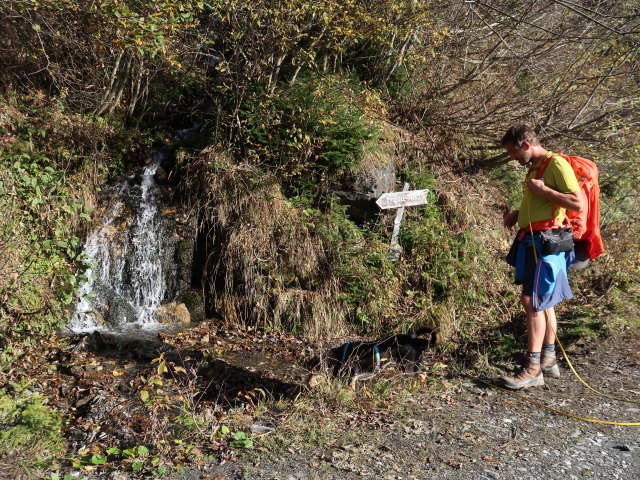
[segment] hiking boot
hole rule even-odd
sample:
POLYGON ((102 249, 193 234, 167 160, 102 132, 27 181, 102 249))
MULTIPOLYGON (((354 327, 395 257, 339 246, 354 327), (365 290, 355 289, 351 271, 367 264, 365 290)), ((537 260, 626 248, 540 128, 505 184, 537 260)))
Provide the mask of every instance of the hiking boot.
POLYGON ((516 390, 519 389, 524 389, 537 386, 544 386, 544 380, 542 370, 535 369, 529 366, 530 367, 525 367, 518 373, 514 376, 505 376, 500 378, 505 387, 516 390))
POLYGON ((545 376, 556 377, 560 377, 560 372, 555 355, 543 355, 541 359, 541 364, 540 364, 542 372, 545 376))

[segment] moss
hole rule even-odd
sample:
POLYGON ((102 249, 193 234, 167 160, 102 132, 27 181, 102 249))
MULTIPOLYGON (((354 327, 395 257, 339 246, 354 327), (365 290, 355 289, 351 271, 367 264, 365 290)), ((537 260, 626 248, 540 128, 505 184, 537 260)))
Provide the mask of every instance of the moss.
POLYGON ((183 293, 181 300, 189 311, 191 317, 191 321, 196 323, 201 322, 205 319, 205 307, 203 298, 201 292, 193 290, 183 293))
POLYGON ((47 406, 45 397, 24 390, 16 395, 11 395, 0 391, 0 451, 4 457, 0 463, 4 463, 3 473, 17 473, 21 471, 42 468, 53 463, 63 449, 63 438, 61 432, 63 421, 62 414, 47 406))

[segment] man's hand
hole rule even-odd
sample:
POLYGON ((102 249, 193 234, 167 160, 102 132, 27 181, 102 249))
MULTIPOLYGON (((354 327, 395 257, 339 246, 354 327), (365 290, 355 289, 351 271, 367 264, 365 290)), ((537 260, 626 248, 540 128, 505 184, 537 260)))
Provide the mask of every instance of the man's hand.
POLYGON ((532 179, 528 181, 527 187, 530 193, 544 196, 544 194, 548 189, 545 184, 543 179, 532 179))
POLYGON ((503 218, 503 223, 505 227, 510 229, 511 228, 516 224, 518 217, 518 210, 517 210, 505 215, 503 218))
POLYGON ((529 192, 542 196, 551 201, 554 205, 579 212, 584 207, 582 197, 579 190, 571 193, 562 193, 546 186, 543 179, 531 179, 527 184, 529 192))

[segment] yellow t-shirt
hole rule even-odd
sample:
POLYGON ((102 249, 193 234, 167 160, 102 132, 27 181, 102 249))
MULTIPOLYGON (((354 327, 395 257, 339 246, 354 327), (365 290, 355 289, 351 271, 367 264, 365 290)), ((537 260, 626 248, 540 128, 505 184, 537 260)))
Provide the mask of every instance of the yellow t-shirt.
MULTIPOLYGON (((518 224, 520 228, 527 228, 531 222, 535 222, 552 219, 555 213, 555 218, 560 222, 564 221, 566 208, 556 208, 549 200, 542 196, 530 193, 526 185, 530 179, 536 178, 536 172, 543 160, 539 160, 531 169, 525 180, 523 192, 523 196, 518 216, 518 224)), ((545 185, 561 193, 571 193, 579 190, 579 186, 573 170, 568 162, 563 158, 559 156, 552 156, 547 165, 542 175, 545 185)))

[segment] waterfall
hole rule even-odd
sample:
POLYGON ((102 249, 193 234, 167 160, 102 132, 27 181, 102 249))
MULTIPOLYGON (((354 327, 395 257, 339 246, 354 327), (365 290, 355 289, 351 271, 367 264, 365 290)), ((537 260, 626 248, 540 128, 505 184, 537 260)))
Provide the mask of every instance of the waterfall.
POLYGON ((171 222, 161 214, 159 207, 162 190, 153 179, 165 156, 160 152, 151 152, 149 164, 139 173, 131 176, 109 189, 107 197, 110 201, 98 226, 88 235, 84 248, 84 255, 89 266, 85 273, 86 280, 81 284, 78 294, 79 298, 68 328, 76 333, 98 330, 124 329, 131 326, 153 328, 159 326, 153 314, 163 303, 173 300, 176 295, 174 254, 176 239, 171 229, 171 222))

